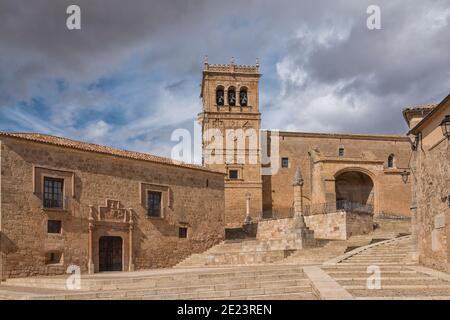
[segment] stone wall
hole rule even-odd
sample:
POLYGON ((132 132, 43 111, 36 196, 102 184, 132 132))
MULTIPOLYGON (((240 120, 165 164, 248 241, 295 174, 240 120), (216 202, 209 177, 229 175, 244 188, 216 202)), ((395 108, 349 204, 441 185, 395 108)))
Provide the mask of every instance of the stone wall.
POLYGON ((352 236, 370 233, 373 229, 373 216, 369 214, 357 213, 350 213, 342 211, 333 213, 312 215, 305 217, 305 223, 310 229, 314 231, 314 235, 316 239, 345 240, 352 236))
POLYGON ((298 223, 298 219, 294 218, 283 218, 279 219, 270 219, 259 221, 256 238, 258 239, 259 247, 258 251, 283 250, 298 250, 303 248, 316 246, 316 243, 313 231, 306 228, 299 228, 298 223))
POLYGON ((406 137, 392 136, 328 134, 280 132, 280 159, 287 156, 290 165, 286 168, 280 168, 277 174, 263 177, 263 210, 273 210, 281 215, 287 214, 293 203, 293 193, 291 183, 297 167, 300 167, 304 179, 303 194, 303 201, 304 205, 335 201, 335 175, 343 169, 353 169, 357 172, 367 172, 374 184, 374 199, 376 213, 408 216, 410 213, 411 193, 410 181, 402 182, 401 172, 409 167, 409 161, 411 152, 409 143, 406 137), (394 154, 394 168, 387 168, 388 156, 394 154), (316 160, 310 155, 311 150, 321 155, 316 160), (344 148, 344 157, 338 157, 338 151, 340 147, 344 148))
POLYGON ((102 235, 121 236, 124 242, 124 270, 128 270, 127 257, 132 255, 133 269, 166 267, 174 265, 192 253, 201 252, 222 240, 224 235, 224 175, 209 171, 131 159, 10 138, 1 137, 1 203, 0 222, 3 277, 14 277, 65 273, 67 266, 73 264, 80 266, 82 272, 87 272, 88 266, 90 213, 96 216, 109 199, 116 200, 121 209, 126 209, 133 217, 134 223, 130 237, 130 229, 127 224, 104 221, 94 221, 94 242, 102 235), (42 180, 44 175, 64 178, 65 210, 42 209, 42 180), (161 190, 163 194, 163 218, 151 218, 146 213, 146 200, 142 199, 143 190, 161 190), (47 234, 47 223, 49 219, 62 220, 62 234, 47 234), (53 250, 63 254, 59 264, 46 264, 46 255, 53 250), (180 226, 188 228, 188 239, 179 238, 178 231, 180 226), (127 249, 131 243, 132 250, 127 249))
POLYGON ((433 268, 450 272, 450 210, 448 202, 448 198, 450 195, 450 144, 447 140, 444 140, 428 150, 420 148, 414 154, 413 165, 413 174, 415 181, 415 199, 413 208, 416 212, 413 218, 413 230, 417 244, 418 256, 420 263, 433 268))

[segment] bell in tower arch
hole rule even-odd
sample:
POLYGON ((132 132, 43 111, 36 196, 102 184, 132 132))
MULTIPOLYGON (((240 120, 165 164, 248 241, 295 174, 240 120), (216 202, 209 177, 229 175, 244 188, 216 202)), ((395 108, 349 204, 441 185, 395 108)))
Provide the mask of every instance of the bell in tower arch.
POLYGON ((240 105, 243 106, 247 106, 248 104, 248 99, 247 90, 245 89, 241 89, 240 92, 239 96, 240 100, 240 105))
POLYGON ((236 92, 234 88, 232 87, 228 89, 228 104, 231 106, 235 106, 236 104, 236 92))

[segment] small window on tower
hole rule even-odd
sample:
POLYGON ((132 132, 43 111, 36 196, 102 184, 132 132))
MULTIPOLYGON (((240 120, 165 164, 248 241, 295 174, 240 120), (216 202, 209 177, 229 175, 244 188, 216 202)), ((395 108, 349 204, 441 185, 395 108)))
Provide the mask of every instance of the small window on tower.
POLYGON ((229 170, 229 179, 238 179, 238 170, 229 170))
POLYGON ((216 91, 216 104, 219 106, 223 106, 224 104, 224 89, 222 87, 218 87, 216 91))
POLYGON ((341 147, 341 149, 340 147, 338 153, 339 157, 343 157, 345 152, 344 148, 341 147))
POLYGON ((228 104, 231 106, 235 106, 236 104, 236 92, 233 86, 228 89, 228 104))
POLYGON ((282 158, 282 168, 288 168, 289 166, 289 160, 286 156, 285 158, 282 158))

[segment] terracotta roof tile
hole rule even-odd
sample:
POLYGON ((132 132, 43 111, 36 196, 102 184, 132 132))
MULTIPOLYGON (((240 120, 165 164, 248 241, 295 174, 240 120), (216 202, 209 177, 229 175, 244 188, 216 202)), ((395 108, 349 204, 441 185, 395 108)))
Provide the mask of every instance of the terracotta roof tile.
POLYGON ((6 132, 0 132, 0 138, 3 136, 17 138, 30 141, 58 146, 91 152, 106 154, 130 159, 147 161, 162 164, 211 172, 216 173, 221 173, 221 172, 209 169, 205 167, 181 162, 170 159, 149 154, 113 148, 111 147, 94 144, 51 135, 36 133, 6 132))
POLYGON ((403 112, 408 111, 430 111, 438 104, 421 104, 423 105, 409 106, 404 108, 403 111, 403 112))

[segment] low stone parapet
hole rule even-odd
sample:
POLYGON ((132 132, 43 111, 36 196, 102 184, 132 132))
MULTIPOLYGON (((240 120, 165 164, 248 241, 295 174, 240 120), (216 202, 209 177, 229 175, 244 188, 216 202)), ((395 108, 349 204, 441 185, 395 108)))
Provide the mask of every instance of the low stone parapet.
POLYGON ((316 239, 342 240, 346 240, 352 236, 367 234, 373 231, 373 215, 368 213, 338 211, 338 212, 305 216, 305 223, 314 233, 316 239))

